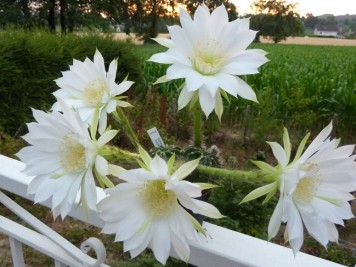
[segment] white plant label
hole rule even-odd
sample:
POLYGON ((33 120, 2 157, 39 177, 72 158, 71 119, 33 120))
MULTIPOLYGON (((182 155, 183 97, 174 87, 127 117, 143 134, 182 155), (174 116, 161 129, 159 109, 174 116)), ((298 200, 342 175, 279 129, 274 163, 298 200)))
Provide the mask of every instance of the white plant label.
POLYGON ((149 134, 150 138, 153 143, 155 147, 165 147, 165 145, 157 129, 155 128, 157 127, 155 127, 150 129, 146 132, 149 134))

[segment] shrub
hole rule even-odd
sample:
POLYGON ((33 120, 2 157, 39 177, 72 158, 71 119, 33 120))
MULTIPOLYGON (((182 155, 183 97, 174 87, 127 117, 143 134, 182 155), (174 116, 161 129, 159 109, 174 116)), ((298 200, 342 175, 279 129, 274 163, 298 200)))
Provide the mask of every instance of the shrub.
POLYGON ((263 184, 256 182, 257 179, 250 182, 245 179, 239 180, 235 178, 218 178, 213 182, 219 185, 219 187, 214 189, 210 197, 209 202, 218 208, 222 214, 226 216, 225 218, 213 221, 214 224, 218 224, 224 227, 247 234, 253 236, 265 239, 267 239, 267 228, 269 220, 277 203, 277 197, 273 197, 270 201, 262 205, 263 198, 239 205, 242 199, 249 193, 263 184))

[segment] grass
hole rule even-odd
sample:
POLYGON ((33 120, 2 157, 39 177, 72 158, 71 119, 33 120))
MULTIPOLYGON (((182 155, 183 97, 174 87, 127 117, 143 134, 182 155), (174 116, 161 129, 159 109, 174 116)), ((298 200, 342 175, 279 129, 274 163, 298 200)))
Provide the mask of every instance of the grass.
MULTIPOLYGON (((319 131, 334 118, 338 121, 337 133, 344 141, 355 142, 354 132, 356 128, 356 55, 354 47, 311 46, 302 45, 290 45, 258 44, 251 47, 268 51, 269 62, 260 68, 260 74, 243 77, 256 92, 260 104, 255 104, 244 99, 231 97, 230 103, 225 102, 223 124, 230 126, 248 127, 255 135, 250 138, 256 138, 260 144, 265 141, 264 135, 273 135, 277 127, 285 126, 302 135, 307 131, 319 131), (245 122, 246 106, 250 106, 249 120, 245 122)), ((144 62, 144 81, 149 88, 166 96, 170 104, 175 102, 179 93, 177 89, 183 81, 173 81, 169 83, 157 86, 151 85, 155 80, 165 74, 167 66, 150 62, 144 62)), ((161 46, 151 44, 137 47, 139 54, 143 60, 147 60, 153 53, 164 51, 161 46)), ((209 121, 215 121, 214 116, 210 116, 209 121)))

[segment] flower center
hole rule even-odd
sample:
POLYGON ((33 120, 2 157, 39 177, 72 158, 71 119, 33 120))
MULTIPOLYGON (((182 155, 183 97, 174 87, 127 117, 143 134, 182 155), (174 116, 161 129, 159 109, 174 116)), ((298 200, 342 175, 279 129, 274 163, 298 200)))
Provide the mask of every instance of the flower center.
POLYGON ((72 172, 79 171, 85 168, 86 158, 85 147, 75 139, 72 133, 70 133, 65 136, 64 137, 62 141, 61 154, 61 163, 63 168, 67 171, 72 172))
POLYGON ((89 104, 93 105, 97 105, 101 101, 105 91, 107 90, 107 85, 105 80, 103 79, 95 79, 88 82, 83 91, 84 101, 89 104))
POLYGON ((195 50, 193 56, 191 57, 191 61, 194 69, 198 72, 204 75, 213 75, 219 72, 223 67, 225 63, 225 57, 222 52, 221 44, 214 39, 209 39, 202 42, 197 42, 195 50))
POLYGON ((300 169, 306 172, 314 172, 318 171, 318 165, 316 163, 310 162, 307 162, 303 163, 300 167, 300 169))
POLYGON ((153 181, 149 181, 145 183, 142 189, 142 194, 141 194, 144 205, 150 212, 150 216, 157 217, 166 215, 172 210, 172 206, 177 200, 175 193, 172 191, 165 189, 165 180, 155 180, 153 181))
POLYGON ((311 203, 315 195, 317 188, 320 183, 319 179, 315 176, 304 176, 299 182, 293 195, 294 198, 299 201, 305 203, 311 203))

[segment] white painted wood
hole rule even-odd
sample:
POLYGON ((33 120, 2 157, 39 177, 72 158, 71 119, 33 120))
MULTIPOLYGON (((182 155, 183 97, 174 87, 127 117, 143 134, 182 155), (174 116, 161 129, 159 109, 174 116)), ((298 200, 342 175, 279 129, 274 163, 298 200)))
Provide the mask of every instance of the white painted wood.
POLYGON ((295 258, 291 249, 256 238, 243 234, 205 222, 203 226, 206 230, 209 236, 205 242, 195 242, 190 244, 192 249, 192 256, 189 262, 198 266, 211 267, 245 267, 249 266, 274 267, 341 267, 342 265, 300 252, 298 252, 295 258))
MULTIPOLYGON (((25 164, 19 161, 0 155, 0 190, 3 189, 7 191, 23 197, 33 201, 34 197, 33 195, 27 195, 27 189, 28 185, 33 177, 27 176, 20 172, 25 168, 25 164)), ((90 222, 90 224, 99 227, 103 227, 103 222, 95 211, 91 211, 88 219, 81 208, 78 204, 79 202, 79 195, 73 208, 69 214, 72 217, 80 220, 86 222, 90 222)), ((105 197, 105 193, 101 188, 97 188, 98 201, 105 197)), ((51 208, 51 203, 52 202, 48 201, 42 204, 45 206, 51 208)))
MULTIPOLYGON (((81 266, 82 262, 79 261, 75 258, 69 254, 63 248, 56 244, 48 238, 30 229, 25 227, 2 216, 0 216, 0 231, 4 233, 8 236, 17 241, 31 247, 56 260, 70 266, 81 266)), ((16 266, 15 263, 14 261, 14 266, 16 266)))
MULTIPOLYGON (((341 267, 342 265, 321 259, 304 253, 298 252, 296 257, 294 258, 292 251, 288 248, 233 231, 208 223, 203 223, 209 236, 206 241, 190 243, 191 253, 189 263, 199 266, 210 267, 248 267, 252 266, 271 267, 341 267)), ((0 155, 0 188, 32 200, 31 196, 26 195, 26 188, 32 178, 24 175, 19 171, 24 168, 24 164, 20 162, 0 155)), ((70 214, 70 216, 87 222, 98 227, 102 227, 103 223, 94 210, 90 212, 90 217, 86 220, 81 208, 74 207, 70 214)), ((102 199, 106 194, 98 187, 98 201, 102 199)), ((50 207, 50 202, 45 204, 50 207)))
MULTIPOLYGON (((106 258, 106 251, 104 246, 100 240, 92 237, 82 243, 81 248, 79 249, 39 220, 16 203, 2 192, 0 190, 0 202, 6 207, 18 216, 25 222, 38 231, 38 233, 28 229, 28 234, 32 233, 34 234, 28 237, 33 239, 21 239, 23 238, 20 234, 27 229, 19 225, 17 228, 13 223, 11 228, 0 227, 0 231, 6 232, 8 236, 12 237, 21 242, 27 244, 26 242, 32 242, 32 240, 36 240, 33 235, 40 233, 41 234, 54 244, 63 249, 63 251, 82 265, 95 267, 107 265, 102 264, 106 258), (86 254, 92 249, 93 248, 98 258, 94 259, 86 254), (16 232, 12 233, 11 234, 11 229, 16 232)), ((57 260, 52 254, 43 250, 43 246, 36 249, 57 260)), ((4 217, 0 216, 2 222, 9 224, 8 220, 4 217)), ((77 266, 75 264, 69 266, 77 266)), ((35 248, 32 244, 31 247, 35 248)))
POLYGON ((9 241, 11 250, 13 265, 15 267, 25 267, 24 258, 22 247, 22 243, 18 241, 10 236, 9 237, 9 241))
POLYGON ((55 267, 67 267, 67 266, 56 260, 54 261, 55 267))

